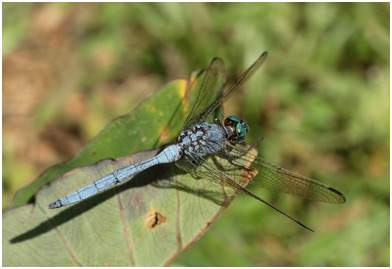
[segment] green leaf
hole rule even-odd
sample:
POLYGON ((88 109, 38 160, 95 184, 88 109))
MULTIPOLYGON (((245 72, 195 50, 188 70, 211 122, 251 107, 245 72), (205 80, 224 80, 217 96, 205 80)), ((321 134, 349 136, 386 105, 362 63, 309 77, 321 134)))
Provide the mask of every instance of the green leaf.
MULTIPOLYGON (((114 160, 104 160, 92 165, 88 165, 99 160, 112 157, 125 156, 136 151, 159 146, 173 140, 177 135, 193 101, 192 94, 199 86, 202 78, 194 73, 190 80, 196 78, 196 83, 190 83, 190 100, 185 100, 186 80, 173 81, 144 102, 132 113, 114 120, 71 161, 50 168, 31 185, 19 193, 12 206, 25 203, 39 189, 35 196, 35 204, 29 204, 8 210, 3 215, 3 265, 8 266, 149 266, 168 265, 179 255, 199 238, 230 203, 236 194, 234 190, 224 187, 218 182, 212 185, 209 179, 196 179, 178 168, 174 164, 160 165, 142 172, 123 184, 72 206, 51 210, 47 209, 49 203, 117 169, 154 156, 160 149, 144 151, 114 160)), ((239 171, 229 171, 243 178, 242 184, 246 185, 254 173, 239 171)), ((218 158, 209 161, 211 165, 219 163, 221 168, 228 167, 227 160, 218 158)))
MULTIPOLYGON (((177 80, 168 84, 158 91, 150 98, 147 99, 132 112, 129 114, 115 119, 106 125, 104 129, 71 160, 65 163, 53 166, 47 170, 36 180, 30 185, 24 188, 18 192, 8 208, 12 208, 18 206, 26 204, 31 200, 39 189, 61 175, 75 168, 93 164, 103 159, 125 156, 141 150, 149 150, 155 148, 172 141, 178 135, 187 112, 188 106, 184 102, 187 80, 177 80)), ((190 92, 194 91, 194 87, 190 87, 190 92)))

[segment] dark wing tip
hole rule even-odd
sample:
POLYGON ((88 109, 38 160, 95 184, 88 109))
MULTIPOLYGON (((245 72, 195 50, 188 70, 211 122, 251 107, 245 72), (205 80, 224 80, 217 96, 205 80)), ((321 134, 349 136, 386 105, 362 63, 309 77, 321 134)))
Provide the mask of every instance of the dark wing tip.
POLYGON ((257 62, 260 63, 260 67, 262 65, 267 58, 268 54, 268 52, 266 51, 264 51, 257 60, 256 62, 257 64, 257 62))
POLYGON ((217 57, 215 57, 211 62, 208 68, 210 70, 217 70, 219 72, 225 72, 225 66, 224 62, 221 58, 217 57))
POLYGON ((328 187, 329 190, 337 194, 342 199, 337 202, 339 203, 345 203, 346 199, 344 195, 342 193, 335 189, 331 187, 328 187))
POLYGON ((293 218, 289 217, 293 220, 298 224, 304 228, 312 232, 316 232, 314 230, 300 222, 294 219, 292 219, 293 218))
POLYGON ((218 62, 220 65, 224 65, 224 61, 219 57, 214 57, 211 62, 210 65, 210 67, 216 65, 218 62))

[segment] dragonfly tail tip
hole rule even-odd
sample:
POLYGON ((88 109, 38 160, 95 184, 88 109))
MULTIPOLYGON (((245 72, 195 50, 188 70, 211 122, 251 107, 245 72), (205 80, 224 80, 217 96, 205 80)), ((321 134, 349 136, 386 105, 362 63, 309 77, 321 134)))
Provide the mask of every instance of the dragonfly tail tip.
POLYGON ((48 206, 49 209, 53 209, 58 208, 62 206, 61 203, 60 204, 58 199, 57 201, 50 203, 48 206))

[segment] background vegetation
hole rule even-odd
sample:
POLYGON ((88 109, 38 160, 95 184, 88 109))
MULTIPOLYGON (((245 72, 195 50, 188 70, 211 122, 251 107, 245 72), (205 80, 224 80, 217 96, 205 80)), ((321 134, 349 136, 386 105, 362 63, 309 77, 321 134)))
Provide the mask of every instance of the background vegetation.
POLYGON ((147 96, 169 81, 178 78, 187 78, 192 70, 205 68, 213 57, 218 56, 225 60, 229 79, 231 83, 266 49, 270 54, 265 65, 240 92, 225 103, 225 114, 236 114, 245 118, 251 127, 248 143, 264 136, 258 150, 265 159, 333 186, 346 195, 348 201, 342 205, 321 204, 261 190, 257 193, 316 230, 314 234, 304 230, 267 207, 241 194, 203 237, 177 260, 175 265, 194 266, 389 266, 389 206, 390 202, 389 169, 389 73, 389 3, 305 3, 231 3, 227 4, 169 3, 73 4, 55 3, 28 4, 24 3, 3 3, 3 210, 8 205, 17 190, 30 183, 47 168, 72 157, 112 119, 130 111, 147 96))

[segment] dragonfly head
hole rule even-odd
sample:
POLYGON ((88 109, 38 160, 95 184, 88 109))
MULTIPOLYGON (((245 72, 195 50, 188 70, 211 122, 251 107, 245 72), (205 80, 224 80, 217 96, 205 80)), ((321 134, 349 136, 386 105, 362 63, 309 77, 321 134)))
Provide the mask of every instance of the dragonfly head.
POLYGON ((224 126, 231 128, 232 132, 232 134, 228 139, 230 143, 235 144, 242 143, 245 139, 246 135, 249 130, 249 128, 247 124, 244 120, 239 119, 237 116, 231 115, 226 118, 224 122, 224 126))

